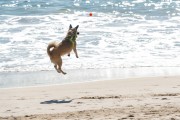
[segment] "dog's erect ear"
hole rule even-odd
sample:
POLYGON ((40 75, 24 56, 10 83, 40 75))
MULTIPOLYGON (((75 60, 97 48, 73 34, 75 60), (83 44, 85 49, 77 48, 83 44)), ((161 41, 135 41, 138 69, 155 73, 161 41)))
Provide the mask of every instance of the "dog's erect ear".
POLYGON ((72 27, 72 25, 70 23, 69 29, 73 28, 72 27))
POLYGON ((80 26, 78 25, 75 27, 77 31, 78 28, 80 26))

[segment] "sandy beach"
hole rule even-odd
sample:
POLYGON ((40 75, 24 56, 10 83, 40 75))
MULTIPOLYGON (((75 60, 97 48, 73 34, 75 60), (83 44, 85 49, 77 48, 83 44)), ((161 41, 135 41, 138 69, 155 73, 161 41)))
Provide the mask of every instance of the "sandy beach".
POLYGON ((111 80, 91 82, 81 83, 62 85, 58 85, 38 87, 17 88, 7 89, 0 89, 0 120, 61 120, 65 119, 74 120, 107 120, 111 119, 114 120, 122 120, 126 119, 141 120, 180 120, 180 76, 172 76, 170 77, 160 77, 138 78, 134 78, 118 80, 111 80))

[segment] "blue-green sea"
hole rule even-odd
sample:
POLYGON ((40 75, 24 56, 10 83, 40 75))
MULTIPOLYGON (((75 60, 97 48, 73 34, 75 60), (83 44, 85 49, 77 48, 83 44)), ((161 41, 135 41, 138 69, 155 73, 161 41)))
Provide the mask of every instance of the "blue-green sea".
POLYGON ((79 56, 78 60, 72 52, 71 57, 63 56, 63 70, 72 69, 83 69, 116 68, 152 67, 180 67, 180 0, 1 0, 0 3, 0 72, 7 71, 42 71, 55 70, 49 59, 46 52, 47 44, 52 41, 61 41, 65 36, 70 24, 74 26, 79 25, 79 30, 80 34, 77 39, 77 48, 79 56), (92 16, 88 15, 92 12, 92 16))

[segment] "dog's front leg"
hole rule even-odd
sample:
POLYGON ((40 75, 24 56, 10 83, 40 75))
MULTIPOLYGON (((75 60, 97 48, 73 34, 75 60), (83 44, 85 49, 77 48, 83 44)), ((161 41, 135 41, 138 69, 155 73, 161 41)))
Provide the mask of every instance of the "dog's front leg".
POLYGON ((75 41, 73 50, 76 56, 76 58, 79 58, 78 55, 76 48, 76 43, 75 41))

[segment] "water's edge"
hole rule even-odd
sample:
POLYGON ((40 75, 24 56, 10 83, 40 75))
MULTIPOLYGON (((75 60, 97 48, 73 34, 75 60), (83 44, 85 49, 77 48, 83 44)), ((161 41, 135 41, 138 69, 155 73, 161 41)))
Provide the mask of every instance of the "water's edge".
POLYGON ((9 88, 26 87, 35 86, 54 85, 69 84, 82 82, 86 82, 102 80, 123 79, 129 78, 146 77, 166 76, 176 76, 180 75, 180 67, 141 67, 139 68, 120 68, 100 69, 89 69, 73 70, 69 70, 65 71, 69 74, 65 75, 61 75, 63 74, 56 73, 56 71, 44 71, 24 72, 1 72, 0 75, 0 88, 9 88))

